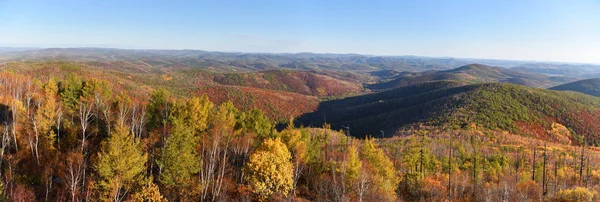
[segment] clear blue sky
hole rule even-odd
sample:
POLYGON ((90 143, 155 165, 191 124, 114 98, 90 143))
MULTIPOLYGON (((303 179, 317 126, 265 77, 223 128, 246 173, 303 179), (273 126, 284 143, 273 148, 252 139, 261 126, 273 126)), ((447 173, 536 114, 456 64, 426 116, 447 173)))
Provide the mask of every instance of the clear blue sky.
POLYGON ((242 0, 194 1, 110 0, 90 1, 82 0, 66 1, 36 0, 0 0, 0 46, 59 47, 104 47, 158 49, 195 49, 219 51, 264 52, 304 52, 355 53, 385 55, 415 55, 576 62, 600 63, 600 0, 553 1, 549 0, 484 0, 462 1, 438 0, 385 0, 381 1, 335 0, 290 0, 258 1, 242 0))

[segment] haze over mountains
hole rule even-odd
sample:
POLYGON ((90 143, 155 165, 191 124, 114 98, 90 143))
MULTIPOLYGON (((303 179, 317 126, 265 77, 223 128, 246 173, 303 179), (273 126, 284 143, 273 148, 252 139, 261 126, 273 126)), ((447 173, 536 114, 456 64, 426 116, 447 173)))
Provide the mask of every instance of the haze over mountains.
POLYGON ((283 53, 279 54, 263 53, 246 53, 216 52, 196 50, 146 50, 124 49, 94 48, 56 48, 40 49, 0 48, 0 64, 12 61, 29 61, 60 60, 105 62, 126 61, 134 63, 146 63, 152 66, 169 67, 174 68, 183 66, 188 67, 203 67, 221 71, 255 71, 282 68, 301 70, 336 70, 359 71, 389 70, 404 71, 447 70, 474 63, 509 68, 514 70, 558 76, 586 78, 600 75, 600 65, 545 62, 519 61, 488 59, 472 59, 441 57, 395 56, 376 56, 353 54, 327 54, 305 53, 283 53))
POLYGON ((449 80, 464 81, 476 83, 495 82, 501 82, 510 83, 534 87, 549 87, 566 82, 577 80, 577 78, 560 76, 551 76, 523 71, 517 71, 512 69, 508 69, 500 67, 495 67, 478 64, 471 64, 449 70, 437 71, 428 71, 413 73, 406 73, 397 75, 390 81, 369 85, 368 88, 376 90, 391 89, 416 84, 433 81, 449 80))

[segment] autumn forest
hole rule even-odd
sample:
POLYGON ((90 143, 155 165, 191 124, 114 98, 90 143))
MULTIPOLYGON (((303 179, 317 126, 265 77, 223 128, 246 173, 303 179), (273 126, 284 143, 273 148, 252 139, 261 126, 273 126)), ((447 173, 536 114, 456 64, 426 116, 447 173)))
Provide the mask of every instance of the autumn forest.
MULTIPOLYGON (((392 70, 382 65, 396 65, 406 60, 391 58, 368 67, 347 67, 363 57, 347 59, 354 56, 314 57, 269 55, 237 55, 225 53, 213 60, 151 59, 137 55, 117 60, 81 61, 54 55, 71 49, 34 52, 24 61, 10 58, 1 64, 0 83, 0 201, 593 201, 600 199, 600 151, 598 147, 600 127, 600 98, 580 93, 544 89, 573 79, 549 77, 539 74, 483 65, 463 65, 456 69, 449 69, 432 59, 421 59, 442 69, 409 73, 392 70), (251 61, 265 56, 276 62, 259 65, 251 61), (35 61, 39 54, 49 57, 35 61)), ((106 57, 98 50, 76 50, 74 52, 106 57)))

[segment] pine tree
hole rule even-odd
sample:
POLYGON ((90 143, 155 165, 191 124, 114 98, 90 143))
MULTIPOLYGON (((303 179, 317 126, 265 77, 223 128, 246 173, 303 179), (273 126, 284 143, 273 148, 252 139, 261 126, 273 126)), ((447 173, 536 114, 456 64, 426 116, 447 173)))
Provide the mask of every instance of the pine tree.
POLYGON ((396 197, 396 190, 400 179, 397 175, 396 170, 394 166, 392 161, 387 157, 382 149, 377 148, 377 144, 373 138, 367 138, 364 143, 361 150, 361 156, 370 164, 370 168, 374 170, 372 178, 376 189, 381 196, 383 200, 394 200, 396 197))
POLYGON ((348 189, 353 191, 358 197, 359 201, 363 201, 364 196, 368 190, 369 185, 368 180, 368 174, 366 171, 361 159, 359 158, 359 154, 358 149, 356 145, 350 145, 348 148, 347 154, 346 170, 345 175, 346 185, 348 189))
POLYGON ((140 185, 144 177, 145 165, 147 158, 147 154, 144 154, 138 141, 134 140, 133 136, 124 125, 118 125, 108 139, 103 143, 103 147, 101 151, 98 155, 98 161, 95 167, 98 172, 99 184, 103 194, 104 200, 121 201, 125 196, 125 194, 129 193, 134 186, 140 185))
POLYGON ((83 86, 82 81, 77 75, 73 74, 67 74, 66 78, 64 82, 61 82, 60 89, 60 96, 62 101, 64 105, 67 109, 68 110, 72 112, 77 110, 79 99, 82 94, 82 88, 83 86))
POLYGON ((159 163, 162 170, 160 177, 161 184, 162 183, 169 186, 179 187, 188 184, 192 176, 193 175, 199 172, 200 168, 197 151, 196 152, 197 139, 194 135, 192 129, 185 124, 183 119, 173 116, 171 119, 172 127, 172 131, 166 139, 165 141, 161 159, 159 163))
POLYGON ((47 84, 43 86, 45 97, 45 101, 41 105, 40 109, 38 109, 36 116, 37 124, 39 128, 40 133, 45 135, 46 143, 44 147, 48 150, 54 149, 54 142, 56 138, 56 134, 52 130, 52 126, 55 125, 55 120, 58 115, 57 110, 58 106, 56 96, 58 93, 58 88, 57 84, 53 78, 50 78, 47 84))
POLYGON ((273 124, 269 118, 259 109, 254 108, 248 112, 244 114, 242 125, 242 128, 246 129, 247 132, 253 132, 259 143, 263 141, 268 138, 274 138, 273 128, 273 124))
POLYGON ((149 116, 149 126, 152 130, 152 128, 158 128, 163 126, 163 133, 165 133, 165 126, 170 116, 171 98, 170 92, 162 88, 153 92, 150 100, 148 103, 148 108, 147 108, 149 116))

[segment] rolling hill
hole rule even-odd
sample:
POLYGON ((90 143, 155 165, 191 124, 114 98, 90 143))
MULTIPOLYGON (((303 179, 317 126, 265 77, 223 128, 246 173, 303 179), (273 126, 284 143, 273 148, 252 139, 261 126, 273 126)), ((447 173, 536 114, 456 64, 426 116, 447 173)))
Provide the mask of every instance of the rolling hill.
POLYGON ((572 64, 550 63, 529 63, 523 64, 511 68, 515 70, 550 75, 555 75, 573 77, 589 78, 596 77, 600 75, 600 65, 588 64, 572 64))
POLYGON ((586 94, 600 97, 600 78, 595 78, 593 79, 589 79, 577 81, 565 84, 564 84, 550 88, 552 90, 567 91, 571 91, 580 92, 586 94))
POLYGON ((220 103, 230 99, 239 108, 248 110, 254 107, 261 109, 271 118, 278 121, 286 121, 291 117, 296 117, 313 111, 317 108, 319 97, 337 97, 353 95, 363 91, 362 86, 356 81, 362 78, 335 72, 329 72, 281 70, 276 70, 242 73, 227 73, 217 72, 205 69, 192 68, 170 69, 154 68, 143 65, 134 65, 129 62, 84 62, 62 61, 46 61, 44 62, 12 62, 0 65, 0 70, 28 76, 44 81, 52 77, 63 79, 68 74, 74 74, 87 79, 98 79, 108 81, 113 89, 117 91, 125 91, 141 100, 147 99, 152 91, 159 88, 165 88, 178 97, 186 97, 196 94, 208 94, 213 102, 220 103))
POLYGON ((317 111, 299 118, 299 122, 305 125, 319 125, 325 122, 330 123, 333 128, 340 129, 349 127, 353 136, 363 137, 370 134, 376 137, 398 135, 411 128, 421 125, 444 129, 468 128, 473 125, 493 130, 501 130, 542 139, 552 140, 547 131, 551 129, 553 124, 557 123, 565 126, 577 134, 588 136, 593 144, 600 144, 600 99, 578 93, 554 91, 504 83, 493 83, 473 84, 463 81, 436 81, 407 86, 382 92, 326 102, 321 103, 317 111))
POLYGON ((320 96, 344 96, 353 94, 363 91, 362 87, 360 83, 356 83, 352 81, 347 81, 316 73, 304 71, 278 70, 270 70, 266 71, 247 73, 210 74, 210 76, 213 82, 223 85, 251 87, 254 88, 274 90, 291 92, 305 95, 320 96))
POLYGON ((430 71, 400 74, 392 80, 367 86, 369 88, 375 90, 391 89, 416 84, 434 81, 449 80, 456 80, 467 81, 475 83, 494 82, 501 82, 510 83, 534 87, 547 87, 566 82, 572 81, 575 79, 562 77, 555 77, 539 74, 516 71, 509 69, 478 64, 470 64, 454 69, 442 71, 430 71))
POLYGON ((309 96, 293 93, 245 87, 229 86, 210 86, 198 88, 194 93, 196 95, 207 95, 213 103, 220 104, 229 100, 238 108, 246 111, 253 108, 257 108, 264 112, 270 119, 280 122, 286 122, 291 117, 297 117, 301 115, 315 111, 317 108, 319 103, 317 98, 313 96, 309 96))
POLYGON ((469 63, 452 58, 443 58, 408 56, 373 56, 353 54, 343 54, 285 53, 279 54, 261 53, 216 52, 197 50, 144 50, 101 48, 50 48, 46 49, 10 51, 0 54, 0 63, 15 61, 44 61, 53 60, 86 61, 105 62, 124 61, 150 64, 162 67, 170 67, 177 66, 210 68, 216 71, 257 71, 282 68, 286 69, 307 70, 340 70, 353 71, 357 70, 368 71, 383 69, 398 69, 414 71, 419 71, 429 69, 448 69, 469 63))

